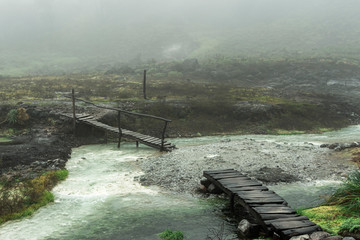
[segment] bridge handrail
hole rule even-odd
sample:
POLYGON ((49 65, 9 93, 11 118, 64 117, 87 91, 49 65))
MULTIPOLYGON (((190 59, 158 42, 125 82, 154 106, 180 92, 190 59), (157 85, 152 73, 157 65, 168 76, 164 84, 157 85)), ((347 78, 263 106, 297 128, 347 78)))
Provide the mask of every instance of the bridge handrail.
POLYGON ((119 135, 118 144, 118 148, 120 148, 121 137, 122 135, 122 130, 120 124, 120 117, 121 113, 125 113, 125 114, 138 116, 151 118, 164 121, 164 125, 162 133, 161 142, 161 147, 160 151, 164 151, 165 135, 166 130, 168 123, 172 121, 171 120, 160 117, 155 116, 146 114, 136 113, 131 112, 117 108, 101 106, 89 101, 78 98, 75 97, 75 91, 73 88, 72 91, 71 96, 63 96, 69 98, 73 99, 72 100, 73 114, 73 123, 74 135, 76 131, 76 121, 75 104, 76 100, 81 101, 99 108, 107 109, 117 111, 118 113, 118 118, 117 116, 119 135))
MULTIPOLYGON (((117 111, 130 115, 134 115, 144 117, 152 118, 160 120, 167 122, 171 122, 173 121, 165 118, 164 118, 152 115, 147 114, 137 113, 131 112, 117 108, 111 107, 102 106, 98 105, 95 103, 85 100, 79 98, 75 98, 75 100, 84 102, 88 104, 90 104, 96 107, 105 109, 117 111)), ((63 96, 71 99, 73 97, 69 96, 63 96)))

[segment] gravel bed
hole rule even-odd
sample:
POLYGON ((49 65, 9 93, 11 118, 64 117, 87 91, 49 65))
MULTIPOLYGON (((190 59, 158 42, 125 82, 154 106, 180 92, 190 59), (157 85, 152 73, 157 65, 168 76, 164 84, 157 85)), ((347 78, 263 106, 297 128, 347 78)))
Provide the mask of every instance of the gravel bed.
POLYGON ((186 146, 169 153, 156 157, 138 160, 139 165, 145 174, 138 178, 143 185, 157 185, 172 191, 194 193, 199 188, 203 170, 211 170, 232 168, 238 170, 267 184, 272 184, 288 182, 300 181, 304 182, 316 180, 337 180, 344 179, 348 173, 356 169, 355 165, 350 163, 350 161, 338 158, 339 155, 332 150, 308 143, 300 143, 272 142, 260 140, 246 139, 229 141, 231 140, 197 146, 186 146))

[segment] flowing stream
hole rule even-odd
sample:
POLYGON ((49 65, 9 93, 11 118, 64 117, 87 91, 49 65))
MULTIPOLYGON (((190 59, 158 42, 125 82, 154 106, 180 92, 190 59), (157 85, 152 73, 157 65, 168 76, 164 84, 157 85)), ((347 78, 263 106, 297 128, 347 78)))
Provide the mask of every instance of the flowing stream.
MULTIPOLYGON (((172 193, 154 186, 142 186, 133 179, 142 174, 136 163, 137 159, 161 154, 156 150, 143 146, 137 148, 132 144, 123 144, 120 150, 113 144, 107 145, 90 145, 73 149, 72 155, 66 166, 69 171, 69 178, 54 188, 55 202, 37 211, 33 216, 17 221, 8 222, 0 227, 0 240, 65 239, 96 239, 145 240, 159 239, 157 234, 167 229, 179 230, 185 233, 186 239, 193 239, 200 240, 220 232, 224 224, 224 217, 220 210, 224 203, 220 201, 199 199, 189 195, 172 193)), ((339 182, 332 182, 321 181, 310 184, 291 184, 271 186, 278 194, 282 196, 294 207, 310 207, 321 203, 321 195, 331 192, 339 182)), ((317 144, 321 142, 347 142, 356 141, 360 131, 360 126, 353 126, 339 131, 318 135, 272 136, 251 135, 245 136, 225 136, 231 139, 252 138, 273 141, 304 142, 313 142, 317 144)), ((173 139, 172 142, 176 143, 179 147, 188 145, 209 143, 219 141, 225 137, 204 137, 195 139, 173 139)), ((225 231, 231 232, 234 227, 225 222, 225 231)))

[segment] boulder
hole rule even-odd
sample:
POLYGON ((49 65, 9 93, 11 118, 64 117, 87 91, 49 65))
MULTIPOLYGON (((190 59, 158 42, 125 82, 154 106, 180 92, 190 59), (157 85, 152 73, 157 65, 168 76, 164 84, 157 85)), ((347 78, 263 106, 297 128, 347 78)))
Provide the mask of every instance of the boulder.
POLYGON ((259 232, 260 228, 260 226, 255 224, 250 223, 247 219, 242 219, 238 225, 237 229, 240 236, 247 239, 248 238, 253 238, 258 237, 259 232))
POLYGON ((311 240, 321 240, 323 239, 332 236, 329 233, 321 231, 317 231, 319 232, 315 232, 310 235, 311 240))
POLYGON ((222 193, 221 189, 220 189, 216 186, 214 184, 210 184, 208 188, 207 187, 208 192, 214 194, 218 194, 222 193))
POLYGON ((339 143, 332 143, 334 144, 331 144, 327 147, 330 149, 334 149, 339 146, 339 143))
POLYGON ((344 237, 343 240, 357 240, 353 237, 344 237))
POLYGON ((310 239, 310 236, 308 234, 304 234, 304 235, 295 236, 290 238, 290 240, 306 240, 310 239))
POLYGON ((332 236, 328 237, 323 239, 324 240, 340 240, 344 239, 340 236, 332 236))

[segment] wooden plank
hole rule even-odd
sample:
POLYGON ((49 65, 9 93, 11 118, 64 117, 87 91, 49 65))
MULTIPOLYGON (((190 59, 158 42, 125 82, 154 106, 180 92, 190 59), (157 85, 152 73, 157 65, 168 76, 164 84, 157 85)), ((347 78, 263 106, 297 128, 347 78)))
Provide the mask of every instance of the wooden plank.
POLYGON ((225 184, 229 182, 240 181, 248 180, 252 180, 251 178, 242 176, 235 176, 235 175, 232 177, 228 177, 217 179, 219 178, 214 177, 214 179, 219 181, 220 182, 225 184))
POLYGON ((249 206, 253 208, 256 207, 265 207, 263 206, 270 207, 274 207, 283 206, 287 206, 286 204, 278 203, 264 203, 262 204, 249 204, 249 206))
POLYGON ((316 226, 305 227, 303 228, 292 229, 281 231, 280 236, 284 239, 289 239, 293 236, 296 236, 306 234, 310 234, 317 231, 321 231, 321 229, 320 227, 316 225, 316 226))
POLYGON ((257 198, 279 198, 283 199, 281 197, 273 192, 269 191, 248 191, 246 192, 240 191, 233 192, 239 195, 238 196, 244 199, 257 198))
POLYGON ((284 205, 287 205, 285 200, 284 199, 274 198, 254 198, 252 199, 243 199, 243 201, 247 204, 272 204, 276 203, 284 205))
POLYGON ((219 170, 209 170, 203 171, 203 174, 209 174, 207 175, 221 173, 233 172, 237 172, 236 170, 232 169, 223 169, 219 170))
POLYGON ((266 220, 264 221, 266 225, 269 225, 274 222, 279 222, 290 221, 305 220, 309 220, 309 218, 305 216, 297 216, 295 217, 283 218, 279 218, 270 220, 266 220))
POLYGON ((240 174, 235 173, 231 173, 229 174, 219 174, 213 175, 213 178, 217 180, 232 178, 241 178, 252 179, 248 177, 240 174))
POLYGON ((289 207, 284 206, 282 207, 255 207, 253 208, 257 213, 262 214, 278 214, 285 213, 283 214, 292 213, 296 213, 296 211, 289 207))
POLYGON ((261 219, 265 220, 263 221, 269 220, 273 220, 277 219, 276 220, 284 218, 284 219, 288 218, 292 218, 300 216, 296 214, 260 214, 261 219))
POLYGON ((286 221, 276 222, 278 221, 273 222, 270 224, 272 228, 273 228, 277 231, 281 230, 285 230, 301 228, 313 226, 317 225, 316 224, 308 220, 294 220, 290 221, 286 221))
POLYGON ((257 190, 268 191, 268 188, 264 186, 249 186, 247 187, 231 187, 228 189, 235 192, 236 191, 252 191, 257 190))
POLYGON ((258 186, 262 186, 262 184, 258 182, 252 181, 243 181, 241 182, 237 182, 224 184, 225 189, 226 188, 241 187, 258 186))

